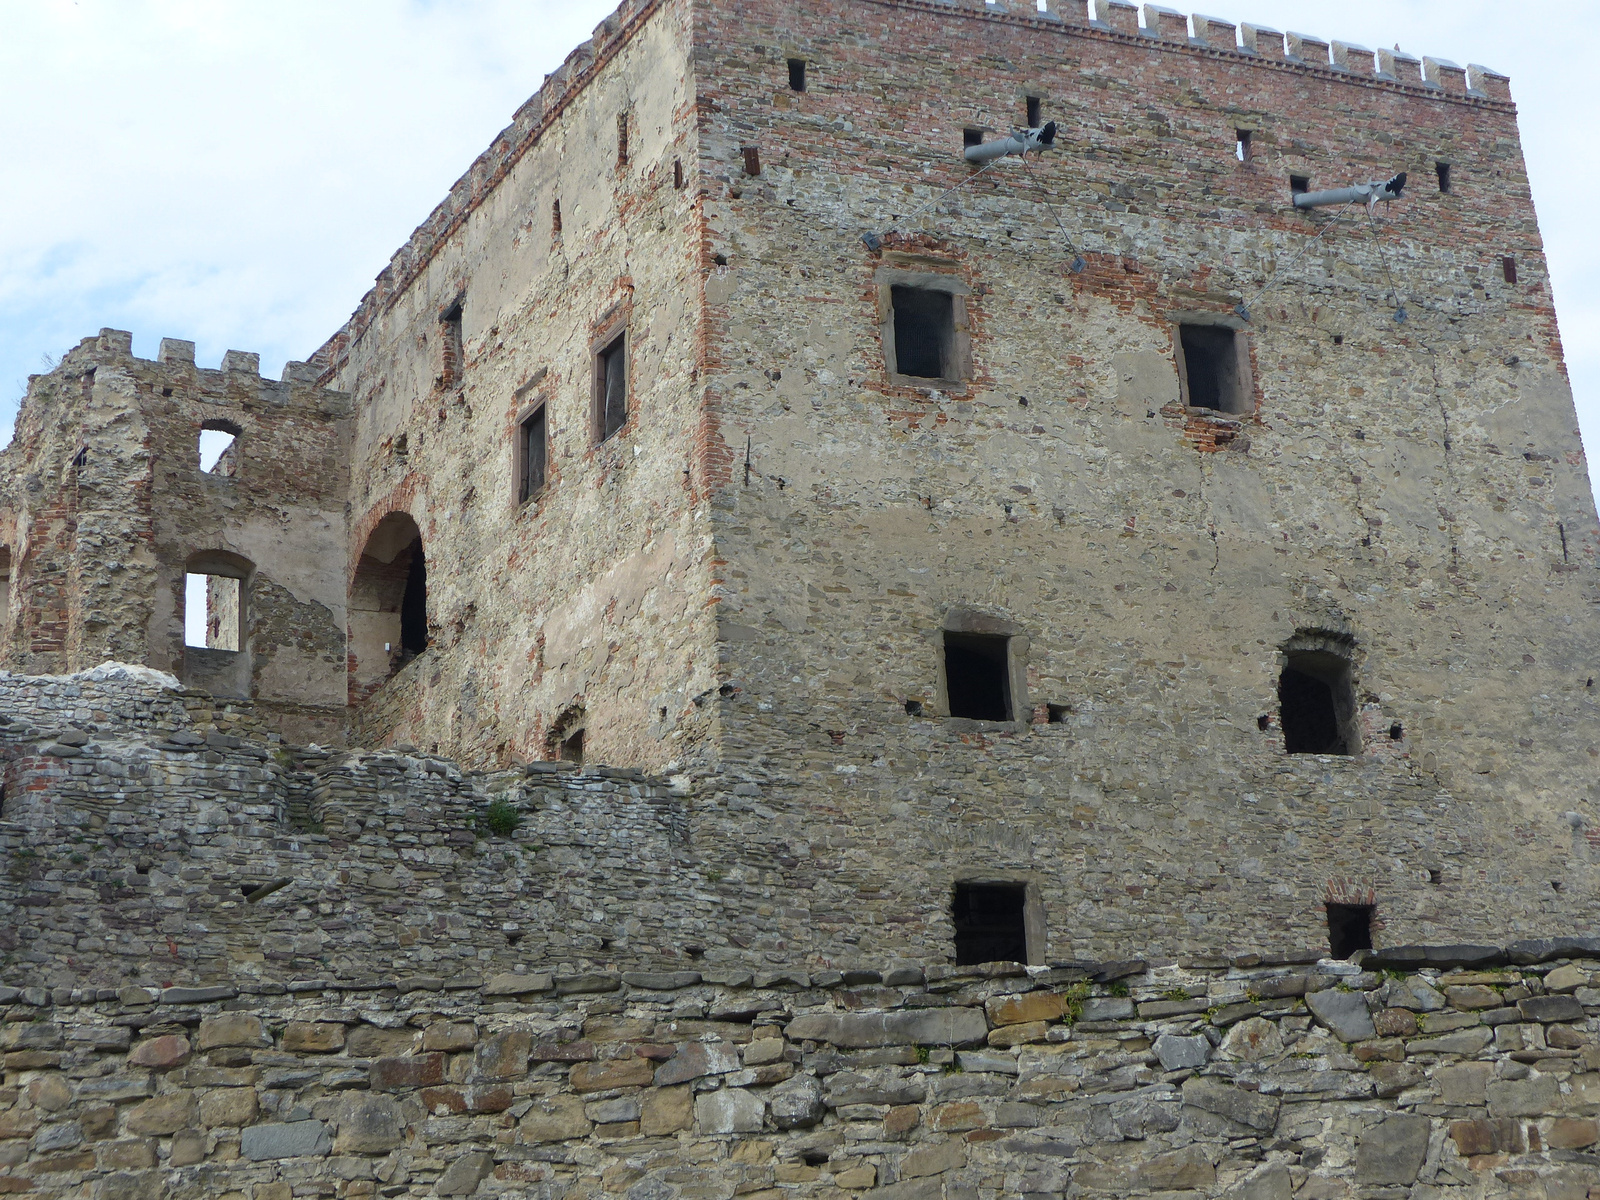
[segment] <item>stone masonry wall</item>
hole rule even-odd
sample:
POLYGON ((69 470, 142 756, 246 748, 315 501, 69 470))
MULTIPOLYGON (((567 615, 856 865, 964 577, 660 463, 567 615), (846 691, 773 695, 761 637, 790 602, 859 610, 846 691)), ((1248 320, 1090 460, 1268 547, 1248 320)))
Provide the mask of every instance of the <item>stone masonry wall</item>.
POLYGON ((536 1198, 745 1196, 763 1200, 972 1200, 1147 1196, 1244 1200, 1595 1200, 1600 1185, 1600 941, 1572 939, 1511 947, 1442 947, 1364 963, 1126 962, 1031 969, 1005 963, 963 968, 896 963, 841 972, 751 971, 380 978, 356 988, 315 981, 188 988, 43 986, 12 970, 0 994, 0 1190, 21 1194, 113 1200, 288 1200, 292 1197, 463 1196, 536 1198))
POLYGON ((696 7, 709 326, 720 357, 704 386, 732 464, 714 498, 721 764, 760 797, 728 796, 726 836, 759 834, 792 901, 873 939, 948 939, 950 885, 969 878, 1033 884, 1052 913, 1043 959, 1110 955, 1134 936, 1168 951, 1231 944, 1244 928, 1287 945, 1319 941, 1326 899, 1375 897, 1390 939, 1427 942, 1461 937, 1464 914, 1491 911, 1530 934, 1552 919, 1588 928, 1598 907, 1596 521, 1518 136, 1504 81, 1435 63, 1430 86, 1401 55, 1376 65, 1368 52, 1171 13, 1110 3, 1034 13, 1031 6, 828 0, 797 5, 757 1, 696 7), (1361 745, 1351 756, 1286 754, 1277 691, 1286 646, 1303 632, 1350 646, 1361 745), (887 284, 922 274, 964 288, 971 378, 939 383, 890 375, 883 339, 887 284), (953 719, 945 691, 942 633, 974 619, 1009 632, 1017 695, 1012 722, 953 719), (1185 408, 1174 350, 1176 325, 1196 318, 1240 324, 1254 375, 1248 413, 1185 408), (975 174, 959 157, 966 126, 993 138, 1024 123, 1030 95, 1059 127, 1052 151, 975 174), (1411 173, 1403 199, 1376 212, 1293 209, 1291 174, 1319 189, 1390 176, 1411 173), (806 91, 789 89, 790 58, 806 61, 806 91))

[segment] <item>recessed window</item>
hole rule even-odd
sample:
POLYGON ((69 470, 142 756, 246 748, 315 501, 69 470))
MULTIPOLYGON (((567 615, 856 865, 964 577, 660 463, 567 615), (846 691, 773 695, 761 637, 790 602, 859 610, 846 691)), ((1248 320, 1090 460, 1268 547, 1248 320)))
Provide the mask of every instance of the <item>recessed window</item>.
POLYGON ((596 354, 595 391, 595 418, 596 440, 603 443, 625 426, 628 417, 627 388, 626 333, 617 336, 596 354))
POLYGON ((955 930, 955 961, 958 966, 992 962, 1028 962, 1025 913, 1026 903, 1026 885, 1021 883, 974 883, 958 882, 955 886, 952 905, 952 917, 955 930))
POLYGON ((218 477, 230 478, 236 475, 238 466, 238 442, 239 427, 230 422, 208 420, 202 424, 198 440, 198 455, 200 471, 218 477))
POLYGON ((241 580, 235 577, 195 572, 185 575, 185 607, 184 614, 185 646, 235 652, 242 648, 242 593, 241 580))
POLYGON ((944 633, 944 661, 949 712, 952 717, 994 721, 1013 720, 1009 656, 1009 638, 1003 635, 948 632, 944 633))
POLYGON ((807 88, 806 69, 807 65, 805 59, 793 58, 788 58, 787 63, 789 86, 792 91, 799 92, 805 92, 807 88))
POLYGON ((1251 130, 1236 130, 1236 159, 1241 162, 1250 162, 1252 155, 1251 130))
POLYGON ((1448 194, 1452 191, 1451 164, 1440 161, 1435 164, 1439 192, 1448 194))
POLYGON ((1180 324, 1178 341, 1184 402, 1187 406, 1234 414, 1249 413, 1254 407, 1247 382, 1248 372, 1241 335, 1228 326, 1201 324, 1180 324))
POLYGON ((541 405, 518 425, 518 503, 525 503, 539 494, 545 486, 547 463, 547 426, 546 407, 541 405))
POLYGON ((1502 273, 1504 281, 1509 284, 1515 284, 1518 278, 1516 261, 1514 256, 1506 255, 1501 258, 1502 273))
POLYGON ((741 148, 745 173, 752 176, 759 176, 761 172, 759 149, 756 145, 748 145, 741 148))
POLYGON ((440 313, 440 366, 437 378, 440 386, 446 389, 457 387, 461 384, 463 365, 463 342, 462 335, 463 301, 458 299, 440 313))
POLYGON ((983 129, 978 127, 965 127, 963 130, 963 146, 968 147, 980 145, 983 139, 983 129))
POLYGON ((551 223, 552 235, 560 235, 562 231, 562 214, 559 198, 552 201, 551 223))
POLYGON ((621 167, 626 166, 629 160, 629 118, 627 112, 618 115, 617 126, 617 165, 621 167))
POLYGON ((1042 101, 1040 96, 1026 96, 1026 123, 1029 128, 1039 128, 1042 123, 1042 101))
POLYGON ((1280 724, 1284 734, 1286 751, 1291 754, 1350 755, 1357 752, 1356 705, 1350 661, 1347 654, 1330 648, 1334 643, 1314 638, 1306 640, 1323 643, 1316 649, 1286 649, 1285 662, 1279 681, 1280 724))
POLYGON ((891 290, 896 368, 897 374, 932 379, 954 377, 952 366, 954 334, 954 296, 945 291, 907 286, 893 286, 891 290))
POLYGON ((559 760, 581 765, 584 761, 584 750, 585 734, 584 730, 579 729, 564 738, 560 743, 559 760))
POLYGON ((1373 949, 1372 926, 1374 905, 1338 904, 1330 902, 1326 905, 1331 958, 1343 960, 1350 958, 1356 951, 1373 949))
POLYGON ((1310 180, 1308 176, 1290 174, 1289 181, 1292 194, 1299 194, 1308 192, 1310 189, 1310 180))
POLYGON ((673 167, 673 185, 675 189, 681 190, 684 185, 684 174, 681 159, 674 158, 673 167))

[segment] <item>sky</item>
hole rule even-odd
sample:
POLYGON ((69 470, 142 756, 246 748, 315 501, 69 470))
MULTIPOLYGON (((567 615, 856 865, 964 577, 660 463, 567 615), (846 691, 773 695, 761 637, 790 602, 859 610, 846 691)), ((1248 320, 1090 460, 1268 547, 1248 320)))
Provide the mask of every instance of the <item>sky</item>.
MULTIPOLYGON (((227 348, 259 352, 264 373, 276 378, 286 360, 307 358, 345 320, 389 258, 541 82, 614 6, 606 0, 0 0, 0 191, 7 220, 0 222, 0 442, 7 438, 28 376, 104 325, 133 331, 135 354, 152 358, 163 335, 196 341, 198 363, 215 367, 227 348)), ((1600 30, 1600 0, 1519 4, 1485 0, 1204 0, 1210 16, 1489 66, 1509 76, 1553 280, 1557 310, 1586 444, 1600 456, 1600 247, 1588 209, 1600 183, 1600 129, 1591 46, 1600 30)))

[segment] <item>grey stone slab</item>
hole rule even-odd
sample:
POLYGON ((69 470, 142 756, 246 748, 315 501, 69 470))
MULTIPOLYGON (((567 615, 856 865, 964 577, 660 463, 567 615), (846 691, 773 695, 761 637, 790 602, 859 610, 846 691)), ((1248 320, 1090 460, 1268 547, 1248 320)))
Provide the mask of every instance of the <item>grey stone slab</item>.
POLYGON ((1519 940, 1506 947, 1509 961, 1516 965, 1533 965, 1559 958, 1600 958, 1600 937, 1584 937, 1571 936, 1565 937, 1519 940))
POLYGON ((161 1003, 178 1004, 203 1003, 237 998, 238 990, 232 986, 196 987, 171 987, 163 989, 160 994, 161 1003))
POLYGON ((654 1087, 670 1086, 706 1076, 724 1074, 739 1070, 742 1064, 737 1047, 730 1043, 712 1043, 691 1042, 680 1045, 676 1054, 655 1070, 654 1087))
POLYGON ((1547 995, 1521 999, 1516 1006, 1526 1020, 1544 1023, 1576 1021, 1584 1021, 1586 1014, 1582 1005, 1573 995, 1547 995))
POLYGON ((493 1154, 487 1151, 471 1151, 457 1158, 440 1177, 435 1186, 435 1193, 441 1196, 470 1196, 477 1192, 483 1179, 488 1175, 493 1165, 493 1154))
POLYGON ((1307 1006, 1320 1023, 1329 1029, 1344 1042, 1349 1043, 1376 1037, 1376 1030, 1363 994, 1358 992, 1345 992, 1333 989, 1307 993, 1305 998, 1307 1006))
POLYGON ((293 1122, 264 1124, 247 1127, 242 1131, 240 1149, 244 1156, 254 1161, 311 1156, 325 1156, 331 1151, 332 1143, 327 1126, 319 1120, 303 1120, 293 1122))
POLYGON ((1358 1183, 1377 1185, 1409 1185, 1415 1181, 1426 1156, 1432 1124, 1429 1116, 1398 1114, 1386 1118, 1363 1132, 1358 1139, 1356 1154, 1356 1178, 1358 1183))
POLYGON ((1161 1035, 1155 1039, 1153 1049, 1165 1070, 1201 1067, 1209 1060, 1212 1046, 1204 1035, 1187 1036, 1161 1035))
POLYGON ((943 1008, 874 1013, 804 1014, 791 1020, 786 1031, 790 1041, 813 1040, 849 1048, 865 1048, 899 1045, 961 1046, 982 1042, 987 1036, 988 1026, 982 1010, 971 1008, 943 1008))
POLYGON ((1112 997, 1100 997, 1085 1000, 1080 1015, 1080 1021, 1111 1021, 1132 1019, 1136 1013, 1134 1003, 1131 999, 1112 997))
POLYGON ((700 984, 702 977, 699 972, 686 971, 682 972, 628 972, 623 974, 623 979, 630 987, 648 990, 676 990, 700 984))
POLYGON ((1184 1103, 1206 1111, 1216 1113, 1245 1126, 1265 1132, 1273 1129, 1276 1125, 1281 1102, 1275 1097, 1245 1090, 1223 1080, 1206 1077, 1193 1077, 1183 1082, 1182 1093, 1184 1103))
POLYGON ((808 1075, 797 1075, 771 1089, 768 1095, 768 1105, 774 1124, 781 1129, 791 1129, 809 1127, 821 1120, 824 1111, 822 1087, 815 1077, 808 1075))
POLYGON ((761 1099, 747 1090, 735 1088, 724 1088, 718 1091, 700 1095, 695 1101, 695 1120, 700 1133, 707 1135, 758 1132, 762 1127, 765 1107, 761 1099))

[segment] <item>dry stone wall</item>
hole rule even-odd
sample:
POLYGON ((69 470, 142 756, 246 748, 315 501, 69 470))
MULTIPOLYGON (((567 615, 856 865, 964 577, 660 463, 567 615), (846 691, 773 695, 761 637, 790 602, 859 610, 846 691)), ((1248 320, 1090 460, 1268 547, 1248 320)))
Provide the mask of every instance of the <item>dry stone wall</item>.
POLYGON ((20 985, 0 988, 0 1190, 21 1194, 117 1200, 404 1196, 565 1197, 948 1200, 1154 1196, 1243 1200, 1594 1200, 1600 1185, 1600 940, 1567 939, 1503 949, 1463 947, 1413 948, 1419 963, 1261 962, 1110 963, 1058 968, 892 964, 843 972, 739 970, 389 979, 354 987, 319 981, 164 988, 20 985))

